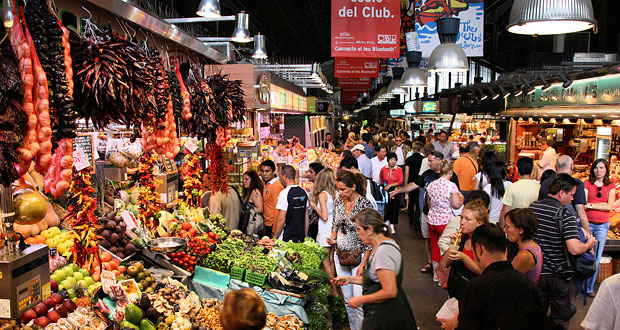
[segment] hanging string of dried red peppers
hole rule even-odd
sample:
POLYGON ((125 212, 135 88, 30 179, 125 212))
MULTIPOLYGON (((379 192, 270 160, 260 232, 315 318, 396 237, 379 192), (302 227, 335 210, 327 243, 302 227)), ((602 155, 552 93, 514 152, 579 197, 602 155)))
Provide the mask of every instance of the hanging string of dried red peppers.
POLYGON ((154 192, 161 182, 155 179, 154 172, 154 167, 158 157, 156 153, 144 153, 139 157, 138 176, 138 195, 139 215, 138 217, 143 226, 154 235, 159 224, 159 220, 161 205, 162 202, 158 193, 154 192))

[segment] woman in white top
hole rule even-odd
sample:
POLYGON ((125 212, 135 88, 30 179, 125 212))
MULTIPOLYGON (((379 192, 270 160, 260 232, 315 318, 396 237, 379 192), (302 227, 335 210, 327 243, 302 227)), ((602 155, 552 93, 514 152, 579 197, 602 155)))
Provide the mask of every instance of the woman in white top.
POLYGON ((489 194, 490 198, 490 204, 489 221, 496 224, 498 223, 501 210, 503 206, 502 199, 507 188, 512 182, 506 181, 507 171, 505 164, 501 161, 496 161, 491 164, 491 168, 489 180, 489 183, 484 186, 483 190, 489 194))
MULTIPOLYGON (((323 261, 324 268, 328 275, 335 277, 334 251, 334 247, 326 241, 331 237, 332 230, 333 210, 333 203, 336 196, 335 176, 333 170, 329 168, 325 168, 316 175, 309 202, 310 207, 316 211, 319 217, 318 232, 316 240, 318 244, 328 251, 328 258, 323 261)), ((337 295, 336 285, 332 284, 332 294, 337 295)))

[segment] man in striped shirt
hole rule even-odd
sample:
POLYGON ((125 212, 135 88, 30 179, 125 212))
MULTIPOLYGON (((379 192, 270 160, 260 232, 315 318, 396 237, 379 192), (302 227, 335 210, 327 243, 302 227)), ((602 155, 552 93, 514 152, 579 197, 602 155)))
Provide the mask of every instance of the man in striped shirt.
POLYGON ((546 198, 531 203, 529 207, 537 217, 538 223, 538 228, 535 234, 535 238, 543 252, 543 265, 539 281, 537 284, 545 311, 550 307, 551 311, 550 318, 564 329, 568 329, 571 317, 575 314, 576 309, 572 302, 570 294, 574 270, 567 267, 564 249, 565 244, 569 253, 576 256, 582 254, 596 245, 596 239, 591 235, 584 244, 579 239, 576 216, 566 208, 572 201, 578 184, 576 180, 566 173, 561 173, 554 176, 547 190, 548 194, 546 198), (559 233, 557 222, 562 221, 563 234, 559 233))

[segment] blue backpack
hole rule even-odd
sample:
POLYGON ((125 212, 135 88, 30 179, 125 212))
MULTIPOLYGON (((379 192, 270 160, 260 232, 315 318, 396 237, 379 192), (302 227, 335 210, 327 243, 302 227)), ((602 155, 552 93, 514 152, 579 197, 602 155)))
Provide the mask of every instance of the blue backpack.
MULTIPOLYGON (((593 276, 596 272, 597 268, 595 255, 589 250, 580 255, 574 256, 568 250, 565 243, 563 243, 566 260, 567 261, 558 267, 558 272, 560 273, 568 271, 574 273, 574 277, 579 280, 587 279, 593 276)), ((562 220, 567 213, 572 214, 570 210, 566 207, 563 207, 558 209, 558 210, 554 216, 554 220, 560 236, 564 235, 563 221, 562 220)), ((577 220, 579 239, 583 244, 587 241, 579 223, 577 220)))

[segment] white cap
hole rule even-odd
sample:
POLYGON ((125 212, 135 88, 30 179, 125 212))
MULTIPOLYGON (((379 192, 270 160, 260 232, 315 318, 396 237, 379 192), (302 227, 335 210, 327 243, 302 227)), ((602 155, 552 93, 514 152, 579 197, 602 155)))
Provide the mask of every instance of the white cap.
POLYGON ((362 144, 358 144, 354 146, 351 150, 351 151, 358 150, 364 152, 365 152, 365 149, 363 145, 362 144))

